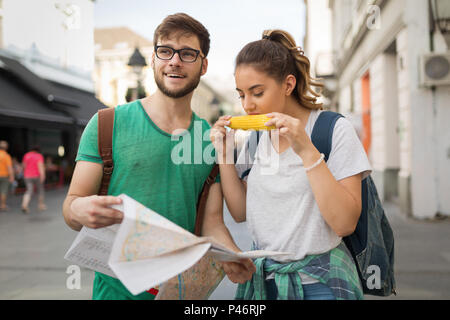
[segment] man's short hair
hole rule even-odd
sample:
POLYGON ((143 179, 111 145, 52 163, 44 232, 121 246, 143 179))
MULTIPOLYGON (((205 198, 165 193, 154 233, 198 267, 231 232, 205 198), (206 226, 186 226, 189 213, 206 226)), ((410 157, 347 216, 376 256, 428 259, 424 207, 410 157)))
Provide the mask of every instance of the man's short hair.
POLYGON ((196 35, 200 43, 200 47, 205 57, 208 55, 210 47, 210 36, 208 31, 200 22, 188 15, 184 13, 177 13, 172 15, 167 16, 157 28, 154 33, 153 41, 155 46, 159 40, 169 38, 172 34, 176 33, 180 33, 180 35, 196 35))

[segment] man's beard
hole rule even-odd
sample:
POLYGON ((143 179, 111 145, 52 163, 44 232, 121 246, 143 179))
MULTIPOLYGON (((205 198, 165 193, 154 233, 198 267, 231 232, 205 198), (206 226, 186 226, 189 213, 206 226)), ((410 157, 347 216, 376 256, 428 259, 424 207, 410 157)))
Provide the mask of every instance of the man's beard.
POLYGON ((201 75, 201 68, 198 74, 194 76, 194 78, 182 88, 177 90, 171 90, 167 88, 164 84, 164 75, 163 73, 160 77, 156 72, 154 68, 154 78, 157 86, 162 93, 167 96, 171 98, 179 98, 183 97, 187 95, 196 89, 200 81, 201 75))

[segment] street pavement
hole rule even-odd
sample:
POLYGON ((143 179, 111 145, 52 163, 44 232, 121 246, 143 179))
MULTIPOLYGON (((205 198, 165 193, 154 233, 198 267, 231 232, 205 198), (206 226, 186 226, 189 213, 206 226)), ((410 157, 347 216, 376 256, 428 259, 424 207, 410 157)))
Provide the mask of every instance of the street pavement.
MULTIPOLYGON (((8 203, 11 208, 9 212, 0 212, 0 299, 7 300, 14 299, 65 299, 70 300, 91 299, 93 271, 81 268, 81 285, 79 289, 66 284, 71 275, 67 268, 72 264, 62 258, 76 236, 76 232, 67 227, 62 216, 61 207, 68 188, 62 188, 46 192, 48 210, 44 212, 37 212, 37 202, 35 197, 31 204, 31 213, 27 215, 20 212, 20 196, 10 196, 8 203)), ((402 215, 394 204, 386 203, 385 209, 394 231, 395 239, 395 266, 397 286, 397 296, 382 298, 366 296, 367 299, 450 299, 450 218, 425 221, 415 220, 402 215)), ((239 224, 234 223, 229 214, 225 212, 225 222, 238 245, 243 250, 250 250, 251 240, 245 223, 239 224)), ((215 300, 233 299, 237 285, 225 278, 209 299, 215 300)))

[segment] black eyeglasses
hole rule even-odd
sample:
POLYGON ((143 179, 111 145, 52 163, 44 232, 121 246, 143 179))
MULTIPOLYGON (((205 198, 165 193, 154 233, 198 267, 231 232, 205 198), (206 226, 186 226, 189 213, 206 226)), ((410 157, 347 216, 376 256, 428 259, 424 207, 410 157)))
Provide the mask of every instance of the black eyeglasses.
POLYGON ((162 60, 171 60, 177 52, 180 58, 182 62, 192 63, 196 61, 200 53, 200 51, 195 49, 187 48, 180 49, 176 50, 173 48, 166 46, 155 46, 155 52, 157 57, 162 60))

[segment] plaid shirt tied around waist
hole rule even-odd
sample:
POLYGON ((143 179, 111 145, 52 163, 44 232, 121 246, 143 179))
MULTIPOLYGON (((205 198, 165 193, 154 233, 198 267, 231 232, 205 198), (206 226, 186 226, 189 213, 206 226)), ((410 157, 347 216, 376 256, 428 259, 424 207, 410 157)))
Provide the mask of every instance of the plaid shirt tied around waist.
POLYGON ((299 272, 306 274, 324 284, 328 286, 332 291, 337 300, 361 300, 364 298, 362 289, 355 264, 348 250, 342 241, 339 246, 325 253, 316 255, 310 255, 301 260, 285 263, 280 263, 268 258, 260 258, 255 260, 256 271, 253 275, 252 279, 243 284, 239 284, 236 294, 235 300, 266 300, 267 298, 265 283, 266 276, 271 273, 274 273, 275 281, 278 291, 278 300, 303 300, 304 297, 301 279, 299 272))

